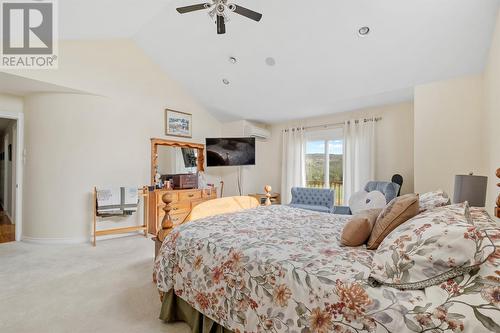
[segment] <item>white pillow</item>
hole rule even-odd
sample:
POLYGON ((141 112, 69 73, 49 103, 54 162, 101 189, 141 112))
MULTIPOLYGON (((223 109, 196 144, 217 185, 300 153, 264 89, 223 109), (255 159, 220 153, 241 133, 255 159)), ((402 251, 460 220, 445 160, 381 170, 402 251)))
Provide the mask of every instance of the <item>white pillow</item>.
POLYGON ((363 190, 352 194, 349 200, 349 206, 351 211, 353 215, 361 211, 371 209, 380 209, 384 208, 387 204, 385 196, 379 191, 375 191, 367 192, 363 190))

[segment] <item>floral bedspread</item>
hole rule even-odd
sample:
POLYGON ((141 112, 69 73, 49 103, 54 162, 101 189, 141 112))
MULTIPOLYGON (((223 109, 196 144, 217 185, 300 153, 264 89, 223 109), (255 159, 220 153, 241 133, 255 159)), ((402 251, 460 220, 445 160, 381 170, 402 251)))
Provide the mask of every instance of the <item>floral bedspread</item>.
MULTIPOLYGON (((386 287, 371 287, 367 284, 373 252, 364 248, 346 248, 340 246, 340 233, 349 216, 319 213, 282 206, 271 206, 211 217, 180 226, 164 242, 155 265, 155 276, 160 295, 173 289, 176 295, 188 302, 193 308, 235 332, 370 332, 500 332, 500 252, 499 249, 481 269, 470 274, 424 290, 404 291, 386 287)), ((495 240, 500 250, 500 229, 495 240)), ((479 218, 483 212, 473 210, 479 218)), ((489 219, 483 223, 494 223, 489 219)))

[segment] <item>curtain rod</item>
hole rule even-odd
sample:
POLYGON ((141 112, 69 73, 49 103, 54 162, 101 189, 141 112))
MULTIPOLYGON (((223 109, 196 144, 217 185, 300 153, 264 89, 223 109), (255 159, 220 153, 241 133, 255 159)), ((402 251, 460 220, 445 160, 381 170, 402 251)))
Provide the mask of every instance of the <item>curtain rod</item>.
MULTIPOLYGON (((325 128, 337 126, 341 126, 345 125, 346 122, 349 123, 350 121, 351 120, 347 120, 347 121, 337 123, 326 124, 322 125, 306 126, 301 126, 283 129, 285 130, 282 131, 287 132, 291 129, 292 130, 306 130, 316 128, 325 128)), ((383 120, 382 119, 382 117, 376 117, 374 118, 367 118, 363 119, 364 122, 375 121, 375 122, 383 120)), ((360 121, 355 119, 356 123, 360 121)))
MULTIPOLYGON (((327 128, 337 126, 342 126, 346 123, 344 122, 339 122, 337 123, 332 123, 328 124, 320 125, 309 126, 297 127, 297 129, 301 129, 305 130, 317 128, 327 128)), ((382 117, 376 117, 372 118, 364 118, 363 121, 366 122, 374 121, 377 122, 382 120, 382 117)), ((355 120, 357 124, 359 121, 359 120, 355 120)), ((347 121, 348 124, 351 121, 347 121)), ((285 129, 285 131, 288 131, 288 129, 285 129)))

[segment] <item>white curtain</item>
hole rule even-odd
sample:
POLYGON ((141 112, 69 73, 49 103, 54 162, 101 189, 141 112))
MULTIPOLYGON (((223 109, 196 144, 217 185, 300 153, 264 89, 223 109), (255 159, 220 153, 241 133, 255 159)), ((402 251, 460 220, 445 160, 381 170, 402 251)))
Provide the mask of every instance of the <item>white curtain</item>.
POLYGON ((291 188, 298 186, 298 187, 305 186, 305 148, 304 129, 300 127, 284 129, 283 134, 282 170, 281 194, 282 204, 288 204, 291 200, 291 188))
POLYGON ((344 203, 347 206, 350 196, 354 193, 363 189, 367 182, 375 179, 375 127, 376 121, 373 119, 355 119, 345 122, 344 129, 344 162, 343 171, 344 203))

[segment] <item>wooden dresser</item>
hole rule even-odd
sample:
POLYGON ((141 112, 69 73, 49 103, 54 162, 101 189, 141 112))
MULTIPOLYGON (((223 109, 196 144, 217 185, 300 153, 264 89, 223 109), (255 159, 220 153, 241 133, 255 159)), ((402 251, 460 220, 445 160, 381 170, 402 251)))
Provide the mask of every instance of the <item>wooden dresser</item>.
POLYGON ((172 202, 172 208, 170 214, 174 226, 182 224, 191 211, 192 208, 205 201, 217 198, 217 193, 216 189, 190 189, 188 190, 156 190, 149 195, 149 233, 155 235, 157 234, 158 230, 161 230, 161 224, 165 213, 163 209, 166 205, 162 200, 162 196, 167 193, 169 194, 172 202))

